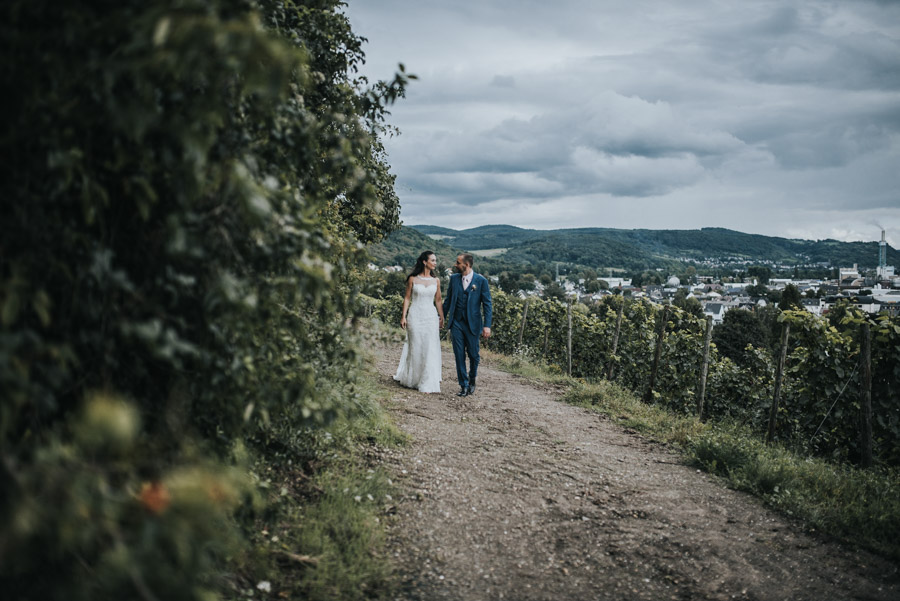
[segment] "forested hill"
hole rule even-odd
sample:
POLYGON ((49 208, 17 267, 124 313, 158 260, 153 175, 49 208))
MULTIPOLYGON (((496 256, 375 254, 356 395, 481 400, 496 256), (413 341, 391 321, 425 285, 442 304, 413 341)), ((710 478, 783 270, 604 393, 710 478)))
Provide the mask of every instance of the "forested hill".
MULTIPOLYGON (((381 266, 399 265, 410 268, 414 265, 418 256, 426 250, 434 252, 437 258, 440 267, 452 267, 457 255, 462 252, 467 252, 468 248, 445 242, 439 238, 441 230, 454 233, 454 230, 432 226, 422 226, 429 229, 427 234, 419 230, 419 226, 413 227, 403 226, 379 243, 368 246, 369 253, 374 262, 381 266), (438 236, 437 240, 429 236, 438 236)), ((479 269, 487 269, 488 273, 498 272, 508 267, 506 261, 479 257, 478 262, 479 269)))
MULTIPOLYGON (((758 262, 769 261, 784 265, 804 265, 823 264, 834 267, 858 264, 861 269, 876 267, 878 259, 878 242, 842 242, 834 240, 802 240, 750 234, 722 228, 704 228, 696 230, 664 230, 592 228, 547 230, 534 230, 505 225, 494 225, 458 230, 429 225, 417 225, 402 228, 372 253, 386 261, 390 255, 412 255, 417 248, 430 244, 436 252, 453 252, 453 248, 472 251, 507 249, 495 259, 507 263, 563 262, 591 267, 610 267, 634 270, 675 268, 688 260, 699 261, 710 259, 720 263, 743 261, 758 262)), ((889 245, 887 255, 888 265, 900 265, 900 252, 889 245)))

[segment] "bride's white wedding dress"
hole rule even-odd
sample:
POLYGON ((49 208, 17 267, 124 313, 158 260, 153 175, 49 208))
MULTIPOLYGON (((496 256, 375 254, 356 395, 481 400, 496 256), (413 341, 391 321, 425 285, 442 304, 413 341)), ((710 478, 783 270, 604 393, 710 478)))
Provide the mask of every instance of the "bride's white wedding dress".
POLYGON ((394 379, 406 387, 415 388, 424 393, 440 392, 441 370, 441 354, 439 330, 439 318, 435 303, 439 280, 435 278, 422 278, 426 283, 414 282, 412 292, 410 305, 407 312, 407 341, 403 347, 400 362, 394 379))

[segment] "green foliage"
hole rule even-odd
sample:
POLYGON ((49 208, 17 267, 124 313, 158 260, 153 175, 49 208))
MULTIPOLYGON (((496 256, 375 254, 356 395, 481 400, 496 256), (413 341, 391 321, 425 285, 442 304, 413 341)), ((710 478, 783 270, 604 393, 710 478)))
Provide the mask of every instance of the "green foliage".
POLYGON ((350 279, 364 259, 360 244, 380 239, 399 225, 399 207, 380 141, 387 104, 402 96, 408 75, 372 85, 353 74, 364 57, 338 0, 133 0, 59 5, 42 0, 10 0, 0 10, 5 25, 0 80, 9 93, 10 124, 0 142, 6 160, 0 167, 0 364, 0 476, 9 501, 0 506, 3 522, 20 530, 0 533, 0 581, 19 598, 147 598, 143 586, 164 599, 206 599, 223 584, 214 577, 222 558, 241 546, 238 525, 228 520, 246 497, 241 486, 224 477, 234 448, 303 460, 316 429, 355 407, 353 367, 358 361, 352 323, 362 310, 350 279), (146 482, 152 495, 171 495, 171 508, 151 517, 129 500, 146 482), (80 409, 99 392, 128 399, 127 411, 80 409), (55 579, 48 583, 37 554, 52 551, 55 579), (206 482, 225 497, 203 495, 206 482), (98 429, 108 413, 124 416, 98 429), (52 493, 38 494, 40 482, 50 482, 52 493))
POLYGON ((768 453, 765 444, 758 438, 748 438, 737 435, 737 430, 724 428, 705 432, 692 441, 692 452, 694 461, 708 471, 726 477, 735 488, 761 495, 769 495, 788 485, 790 476, 783 463, 771 460, 772 453, 768 453))
POLYGON ((766 353, 758 349, 751 349, 747 351, 753 360, 742 366, 723 356, 716 360, 716 353, 710 364, 707 386, 706 414, 725 419, 732 419, 741 423, 752 425, 757 431, 765 431, 772 401, 774 368, 771 360, 766 353))
MULTIPOLYGON (((451 245, 440 239, 434 239, 414 228, 404 226, 390 234, 378 243, 368 245, 366 249, 374 263, 383 267, 399 265, 409 272, 413 267, 418 256, 425 250, 433 250, 438 261, 437 272, 446 277, 448 269, 452 268, 458 255, 464 252, 470 252, 474 247, 451 245)), ((499 275, 505 271, 510 271, 521 275, 523 265, 511 265, 504 256, 498 259, 476 256, 474 268, 478 273, 499 275)))
POLYGON ((752 266, 747 269, 749 276, 757 279, 759 285, 767 285, 771 277, 772 273, 771 269, 769 267, 761 266, 752 266))
POLYGON ((323 477, 317 478, 315 484, 323 490, 312 506, 302 517, 307 526, 297 533, 296 547, 304 550, 311 556, 317 558, 316 569, 306 571, 304 580, 297 590, 305 599, 370 599, 378 596, 390 586, 390 565, 372 556, 372 550, 383 550, 384 543, 382 529, 376 526, 385 504, 390 502, 392 489, 385 474, 381 470, 361 477, 345 468, 331 470, 323 477), (378 538, 372 540, 374 532, 378 538))
POLYGON ((528 263, 545 262, 562 262, 578 266, 600 267, 610 265, 629 270, 635 271, 657 266, 670 270, 678 270, 681 265, 680 261, 653 255, 638 244, 604 236, 593 232, 585 232, 577 230, 570 230, 561 232, 544 233, 541 237, 528 240, 510 248, 504 256, 510 261, 519 261, 528 263))
POLYGON ((366 306, 366 311, 368 315, 378 320, 383 324, 394 326, 399 326, 402 312, 403 296, 399 294, 380 299, 368 297, 362 298, 366 306))
POLYGON ((856 460, 859 455, 859 421, 861 382, 858 368, 860 348, 858 330, 863 323, 868 323, 872 333, 872 376, 873 434, 877 453, 889 464, 896 465, 900 458, 900 371, 897 358, 900 351, 900 323, 884 314, 873 321, 856 309, 849 309, 844 318, 843 331, 803 311, 788 311, 784 317, 791 325, 791 334, 794 346, 788 361, 789 374, 796 384, 786 391, 786 402, 797 408, 788 422, 810 447, 817 451, 856 460))
POLYGON ((798 288, 792 284, 788 284, 782 292, 782 295, 778 304, 779 308, 783 311, 799 309, 803 310, 802 300, 802 296, 798 288))
POLYGON ((678 307, 684 311, 698 318, 703 318, 703 308, 701 303, 695 296, 688 296, 686 288, 679 288, 676 292, 672 302, 673 305, 678 307))
MULTIPOLYGON (((258 582, 271 581, 273 596, 314 600, 387 598, 393 585, 389 558, 386 552, 383 522, 385 512, 393 506, 394 487, 384 471, 373 464, 361 450, 370 450, 373 445, 383 449, 404 444, 408 438, 391 423, 382 405, 388 394, 372 383, 374 378, 369 374, 361 379, 353 400, 359 409, 351 415, 344 415, 326 427, 309 433, 306 438, 305 461, 260 459, 251 472, 258 488, 267 498, 266 511, 258 513, 252 529, 254 551, 241 568, 240 590, 254 590, 258 582)), ((368 343, 384 336, 384 328, 369 327, 368 343)))
MULTIPOLYGON (((840 460, 858 459, 860 385, 856 365, 859 359, 858 324, 844 323, 845 333, 803 310, 780 313, 772 319, 780 332, 782 319, 791 323, 791 339, 775 437, 801 452, 828 456, 840 460)), ((773 395, 776 359, 769 345, 769 335, 756 313, 736 308, 726 313, 725 322, 713 330, 704 414, 711 419, 729 419, 760 432, 766 431, 773 395)), ((656 342, 657 322, 661 309, 649 303, 609 296, 590 309, 575 303, 572 318, 572 376, 591 379, 606 378, 611 367, 615 382, 641 395, 647 387, 656 342), (624 303, 621 330, 615 354, 611 350, 619 304, 624 303)), ((494 334, 487 344, 493 350, 544 363, 564 373, 568 366, 567 346, 568 324, 566 304, 530 298, 521 347, 517 344, 525 301, 497 291, 494 297, 494 334)), ((683 415, 695 415, 701 367, 705 321, 674 306, 670 308, 654 392, 655 402, 683 415)), ((896 465, 900 456, 900 402, 897 384, 900 380, 900 326, 897 319, 883 316, 871 324, 873 335, 873 429, 877 455, 884 464, 896 465)), ((860 321, 866 318, 854 310, 845 313, 860 321)))
POLYGON ((542 295, 544 299, 553 299, 561 302, 565 302, 567 297, 565 289, 557 282, 553 281, 544 288, 542 295))
POLYGON ((585 282, 585 291, 589 294, 595 294, 601 290, 608 289, 609 287, 608 283, 604 280, 589 280, 585 282))
POLYGON ((411 271, 416 262, 416 258, 425 250, 431 250, 435 253, 439 266, 446 267, 452 267, 460 251, 440 240, 433 239, 415 229, 408 227, 402 227, 378 243, 367 246, 367 250, 375 263, 381 266, 388 266, 399 265, 411 271))
POLYGON ((4 535, 0 541, 1 579, 6 597, 17 599, 69 599, 130 598, 207 599, 224 584, 219 575, 228 557, 242 549, 240 533, 231 516, 240 505, 253 497, 245 466, 226 467, 198 457, 190 447, 181 448, 177 463, 161 469, 151 461, 155 443, 142 435, 135 405, 104 394, 93 395, 65 424, 61 434, 51 434, 30 460, 29 470, 14 469, 5 488, 4 535))
POLYGON ((519 289, 519 279, 506 271, 499 273, 498 284, 499 288, 505 292, 511 294, 515 294, 519 289))
POLYGON ((406 290, 406 278, 407 274, 402 272, 387 272, 380 270, 367 270, 361 272, 357 280, 360 288, 361 293, 374 298, 385 298, 398 295, 403 296, 406 290))
POLYGON ((866 470, 800 457, 779 446, 765 445, 760 439, 733 425, 723 424, 706 430, 690 440, 689 455, 696 464, 711 472, 724 477, 732 487, 758 495, 770 505, 805 522, 808 526, 846 540, 850 540, 891 557, 900 559, 900 495, 900 479, 894 470, 866 470))
POLYGON ((768 341, 767 333, 755 312, 744 309, 736 308, 726 312, 722 323, 715 327, 713 331, 713 340, 722 355, 729 358, 739 365, 747 365, 753 362, 753 354, 752 349, 766 348, 768 341))
POLYGON ((770 292, 768 288, 764 285, 760 283, 746 287, 745 291, 747 295, 751 297, 755 297, 768 298, 770 292))
MULTIPOLYGON (((504 225, 483 226, 460 231, 417 224, 414 228, 424 233, 446 236, 447 242, 459 248, 477 249, 508 248, 505 258, 511 262, 562 261, 593 268, 614 266, 639 274, 649 269, 662 268, 672 273, 688 273, 685 258, 697 261, 709 258, 718 258, 725 262, 737 258, 797 265, 825 262, 834 265, 876 265, 878 254, 878 242, 840 242, 833 240, 808 241, 749 234, 721 228, 703 228, 699 230, 622 230, 606 228, 585 228, 562 230, 530 230, 504 225)), ((771 276, 771 269, 764 266, 751 266, 747 271, 764 285, 771 276)), ((900 250, 888 247, 888 264, 900 263, 900 250)))
MULTIPOLYGON (((657 269, 679 274, 683 282, 692 281, 698 270, 717 275, 720 268, 702 267, 699 261, 709 258, 718 259, 723 267, 729 265, 741 269, 747 258, 784 263, 802 264, 810 261, 809 254, 817 245, 825 248, 819 261, 847 264, 872 262, 877 255, 877 245, 865 243, 810 242, 757 236, 708 227, 698 231, 620 230, 597 228, 562 230, 529 230, 508 226, 484 226, 461 231, 441 227, 416 225, 401 228, 381 242, 366 247, 378 265, 410 265, 424 248, 434 249, 442 265, 451 265, 456 254, 465 251, 502 248, 506 251, 497 257, 477 257, 476 271, 497 276, 506 271, 507 279, 501 287, 513 292, 511 280, 526 273, 554 273, 559 263, 560 273, 595 275, 585 278, 587 284, 611 269, 630 274, 635 286, 662 284, 665 279, 657 269)), ((763 282, 773 275, 771 267, 753 266, 739 273, 741 281, 748 276, 762 278, 756 288, 757 296, 763 296, 776 303, 780 301, 780 292, 768 290, 763 282)), ((826 277, 821 267, 794 268, 791 272, 796 277, 826 277)), ((530 286, 516 288, 528 290, 530 286)))
MULTIPOLYGON (((338 202, 342 217, 380 202, 368 181, 373 175, 359 163, 370 149, 368 132, 355 126, 353 98, 339 79, 333 82, 326 113, 318 61, 309 62, 306 28, 327 35, 303 20, 294 28, 279 24, 281 34, 292 32, 294 43, 259 29, 259 16, 239 2, 223 2, 207 10, 205 3, 175 11, 167 2, 127 4, 92 15, 74 12, 58 22, 42 23, 43 3, 12 3, 15 29, 30 31, 41 21, 44 41, 18 39, 15 68, 5 70, 9 85, 21 98, 19 136, 5 140, 20 162, 5 164, 4 197, 21 199, 5 205, 4 246, 9 268, 3 275, 4 328, 10 335, 3 366, 16 357, 27 358, 18 368, 25 378, 8 374, 20 414, 45 424, 77 399, 79 390, 100 384, 132 394, 147 412, 180 384, 192 400, 194 424, 208 435, 239 431, 250 389, 258 411, 279 411, 284 402, 304 403, 317 362, 341 362, 343 346, 319 343, 340 334, 322 316, 346 314, 352 310, 339 290, 340 274, 355 253, 340 236, 355 225, 345 221, 321 221, 317 214, 333 210, 337 192, 354 200, 338 202), (297 358, 282 371, 308 375, 261 395, 256 361, 287 354, 297 358), (198 370, 210 373, 208 379, 180 375, 198 370), (31 69, 42 57, 50 57, 45 69, 31 69), (324 104, 309 106, 307 96, 324 104)), ((2 426, 8 434, 17 424, 6 421, 2 426)))

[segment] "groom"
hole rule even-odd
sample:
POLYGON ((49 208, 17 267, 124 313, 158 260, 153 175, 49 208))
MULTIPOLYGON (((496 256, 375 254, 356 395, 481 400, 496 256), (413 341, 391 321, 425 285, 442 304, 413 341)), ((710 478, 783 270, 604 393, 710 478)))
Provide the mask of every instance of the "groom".
POLYGON ((479 336, 490 337, 492 320, 492 304, 488 281, 485 277, 472 271, 473 255, 466 253, 458 256, 455 265, 455 274, 451 275, 448 293, 443 303, 443 310, 451 336, 457 371, 458 380, 461 388, 457 396, 466 396, 474 394, 476 384, 477 368, 480 360, 479 351, 479 336), (467 374, 465 359, 467 354, 469 358, 469 370, 467 374))

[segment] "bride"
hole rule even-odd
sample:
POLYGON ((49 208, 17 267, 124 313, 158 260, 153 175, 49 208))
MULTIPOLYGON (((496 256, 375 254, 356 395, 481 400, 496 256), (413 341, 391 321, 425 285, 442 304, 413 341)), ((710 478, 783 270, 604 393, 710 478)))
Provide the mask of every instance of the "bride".
POLYGON ((439 279, 433 275, 436 265, 436 258, 433 252, 425 251, 418 257, 415 267, 407 277, 406 291, 403 303, 400 325, 407 330, 407 341, 404 345, 399 365, 394 379, 404 386, 427 393, 440 392, 441 366, 440 330, 443 326, 444 319, 439 279))

